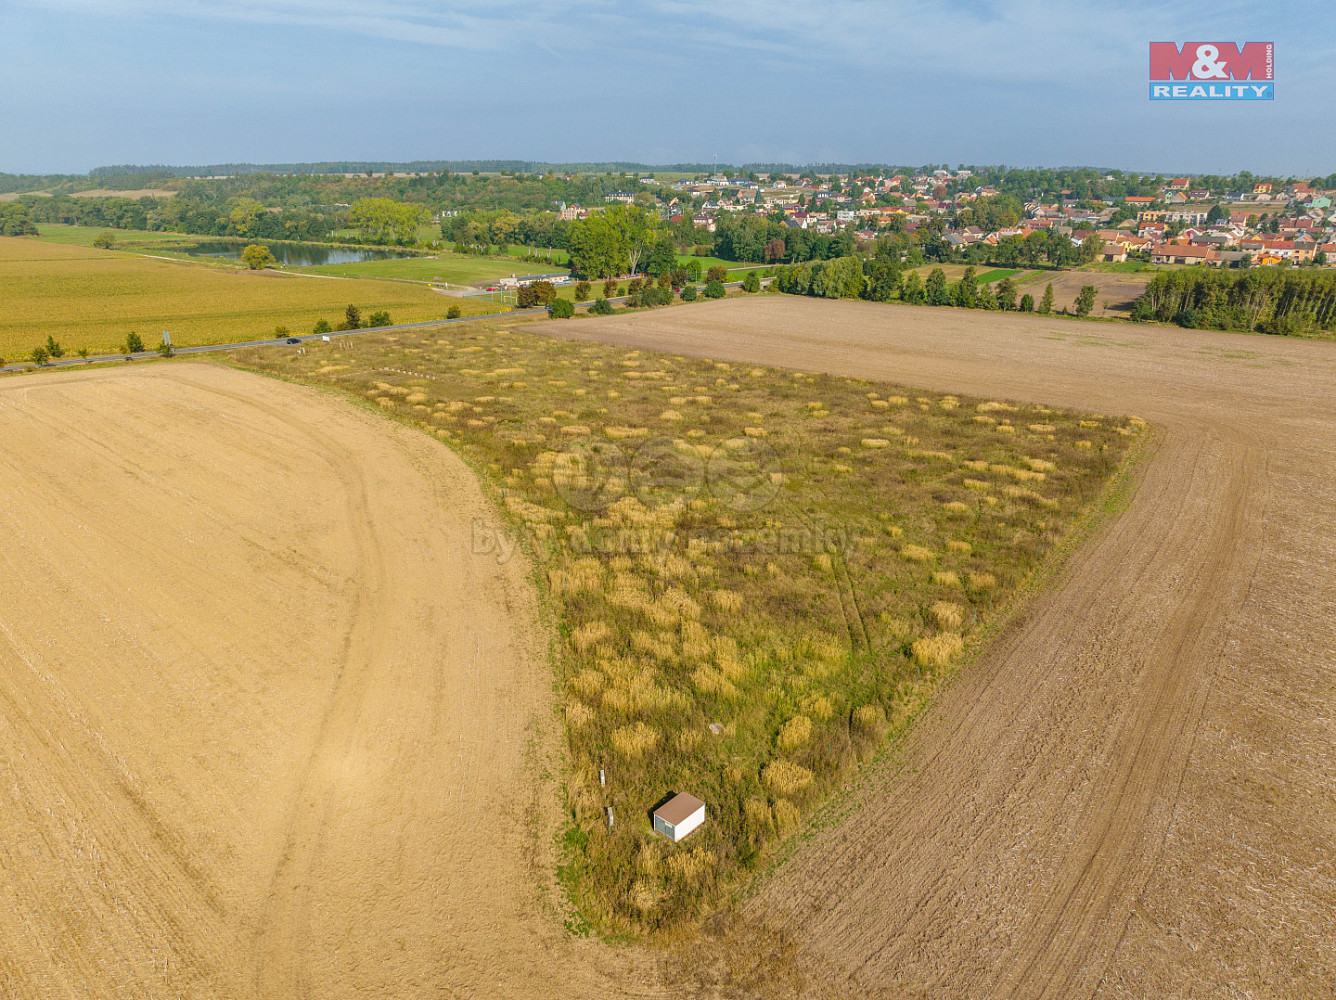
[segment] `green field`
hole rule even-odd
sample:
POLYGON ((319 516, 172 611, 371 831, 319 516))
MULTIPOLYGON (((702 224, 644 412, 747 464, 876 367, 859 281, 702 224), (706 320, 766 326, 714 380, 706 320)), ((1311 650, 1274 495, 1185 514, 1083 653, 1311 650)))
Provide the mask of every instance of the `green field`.
POLYGON ((721 266, 730 272, 737 271, 744 272, 750 270, 767 267, 771 265, 747 263, 726 260, 715 257, 698 257, 686 254, 678 254, 678 264, 684 267, 692 260, 700 261, 703 272, 713 267, 721 266))
POLYGON ((39 238, 44 241, 65 245, 91 247, 94 240, 101 234, 110 232, 117 244, 127 248, 134 247, 179 244, 193 244, 203 239, 216 239, 212 237, 202 237, 179 233, 113 229, 56 224, 38 224, 39 238))
POLYGON ((992 269, 976 275, 976 282, 980 285, 987 284, 1007 278, 1013 277, 1022 273, 1022 269, 992 269))
POLYGON ((301 268, 302 272, 353 278, 383 278, 427 282, 443 282, 458 285, 467 285, 514 275, 561 272, 563 268, 550 265, 539 267, 530 262, 518 261, 509 257, 483 257, 446 252, 432 257, 416 257, 345 264, 325 265, 301 268))
POLYGON ((1119 262, 1094 262, 1084 266, 1079 270, 1114 273, 1135 273, 1143 271, 1159 269, 1157 266, 1147 261, 1137 260, 1128 260, 1119 262))
POLYGON ((1098 498, 1140 431, 1141 422, 904 389, 882 383, 679 357, 539 336, 514 323, 489 322, 362 337, 355 372, 330 345, 313 344, 307 354, 242 351, 236 357, 252 367, 326 387, 451 443, 479 473, 522 536, 558 616, 553 647, 569 750, 563 880, 587 921, 604 934, 629 935, 689 927, 743 886, 832 792, 844 787, 912 718, 1002 616, 1098 498), (651 832, 645 813, 670 790, 689 790, 709 802, 710 820, 686 845, 673 846, 651 832), (604 806, 613 806, 618 823, 608 831, 604 806))
POLYGON ((129 332, 137 332, 149 347, 159 343, 161 330, 170 330, 175 345, 191 346, 273 336, 277 325, 308 334, 319 318, 337 326, 348 304, 356 304, 367 318, 372 311, 387 310, 394 322, 442 319, 451 305, 459 305, 466 316, 498 311, 496 303, 448 297, 420 285, 398 282, 309 278, 271 270, 254 272, 240 268, 152 258, 137 254, 46 242, 33 238, 0 238, 0 286, 4 291, 4 308, 0 312, 0 358, 21 359, 51 335, 70 353, 85 346, 95 353, 117 351, 129 332))

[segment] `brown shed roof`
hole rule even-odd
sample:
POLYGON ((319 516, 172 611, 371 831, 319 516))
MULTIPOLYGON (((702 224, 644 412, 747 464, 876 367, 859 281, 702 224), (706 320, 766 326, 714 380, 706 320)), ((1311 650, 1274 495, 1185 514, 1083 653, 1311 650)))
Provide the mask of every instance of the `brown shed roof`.
POLYGON ((654 815, 671 825, 675 827, 705 805, 703 801, 688 793, 680 793, 654 811, 654 815))

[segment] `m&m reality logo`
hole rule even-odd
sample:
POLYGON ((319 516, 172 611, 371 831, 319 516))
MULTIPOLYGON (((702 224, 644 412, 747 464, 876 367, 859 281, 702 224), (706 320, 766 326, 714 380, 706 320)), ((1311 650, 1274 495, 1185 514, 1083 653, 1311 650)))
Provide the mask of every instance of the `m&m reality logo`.
POLYGON ((1274 100, 1273 69, 1273 42, 1247 42, 1240 46, 1232 42, 1151 42, 1150 47, 1150 100, 1274 100))

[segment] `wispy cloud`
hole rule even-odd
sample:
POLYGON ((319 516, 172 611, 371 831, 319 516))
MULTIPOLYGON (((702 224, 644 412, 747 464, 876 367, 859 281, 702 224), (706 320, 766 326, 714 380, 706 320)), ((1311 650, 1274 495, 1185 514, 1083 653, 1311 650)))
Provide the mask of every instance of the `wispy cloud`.
POLYGON ((206 21, 308 27, 385 40, 433 46, 470 49, 500 49, 543 28, 553 30, 561 26, 561 5, 528 4, 518 0, 469 1, 446 4, 424 0, 230 0, 221 3, 208 0, 40 0, 27 0, 30 6, 77 12, 91 18, 118 19, 153 19, 161 22, 206 21))

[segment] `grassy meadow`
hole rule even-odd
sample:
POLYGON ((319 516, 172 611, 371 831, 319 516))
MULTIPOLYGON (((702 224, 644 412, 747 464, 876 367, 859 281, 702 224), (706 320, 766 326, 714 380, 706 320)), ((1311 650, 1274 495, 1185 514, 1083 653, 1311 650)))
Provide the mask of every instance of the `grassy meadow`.
POLYGON ((212 237, 200 237, 181 233, 115 229, 58 224, 40 223, 38 227, 39 237, 43 241, 73 246, 92 247, 95 239, 103 233, 110 233, 118 245, 132 246, 141 249, 150 249, 156 246, 190 245, 212 237))
MULTIPOLYGON (((558 620, 557 681, 569 745, 568 809, 563 880, 585 920, 601 933, 671 935, 729 899, 819 807, 910 722, 956 665, 978 645, 1095 503, 1141 433, 1142 421, 931 393, 867 381, 552 340, 499 320, 359 338, 355 361, 338 345, 312 344, 308 353, 239 351, 236 360, 258 370, 332 389, 447 442, 470 462, 508 513, 535 559, 558 620), (669 793, 691 791, 709 804, 706 825, 677 847, 651 833, 648 812, 669 793)), ((473 538, 476 558, 506 558, 497 539, 473 538)))
POLYGON ((150 347, 159 343, 161 330, 169 330, 177 347, 273 336, 278 324, 306 334, 321 317, 337 326, 348 304, 356 304, 364 314, 386 309, 395 322, 442 319, 451 305, 459 305, 466 316, 498 311, 494 303, 447 297, 419 285, 395 282, 307 278, 272 271, 252 272, 238 268, 155 259, 135 254, 44 242, 33 238, 0 238, 0 282, 5 307, 0 313, 0 357, 19 360, 51 335, 71 354, 82 346, 96 353, 118 350, 129 332, 137 332, 150 347))
POLYGON ((481 257, 446 252, 434 257, 414 257, 346 264, 321 265, 301 268, 302 272, 353 278, 387 278, 425 282, 446 282, 458 285, 466 285, 516 275, 562 272, 565 268, 544 262, 524 261, 509 257, 481 257))

